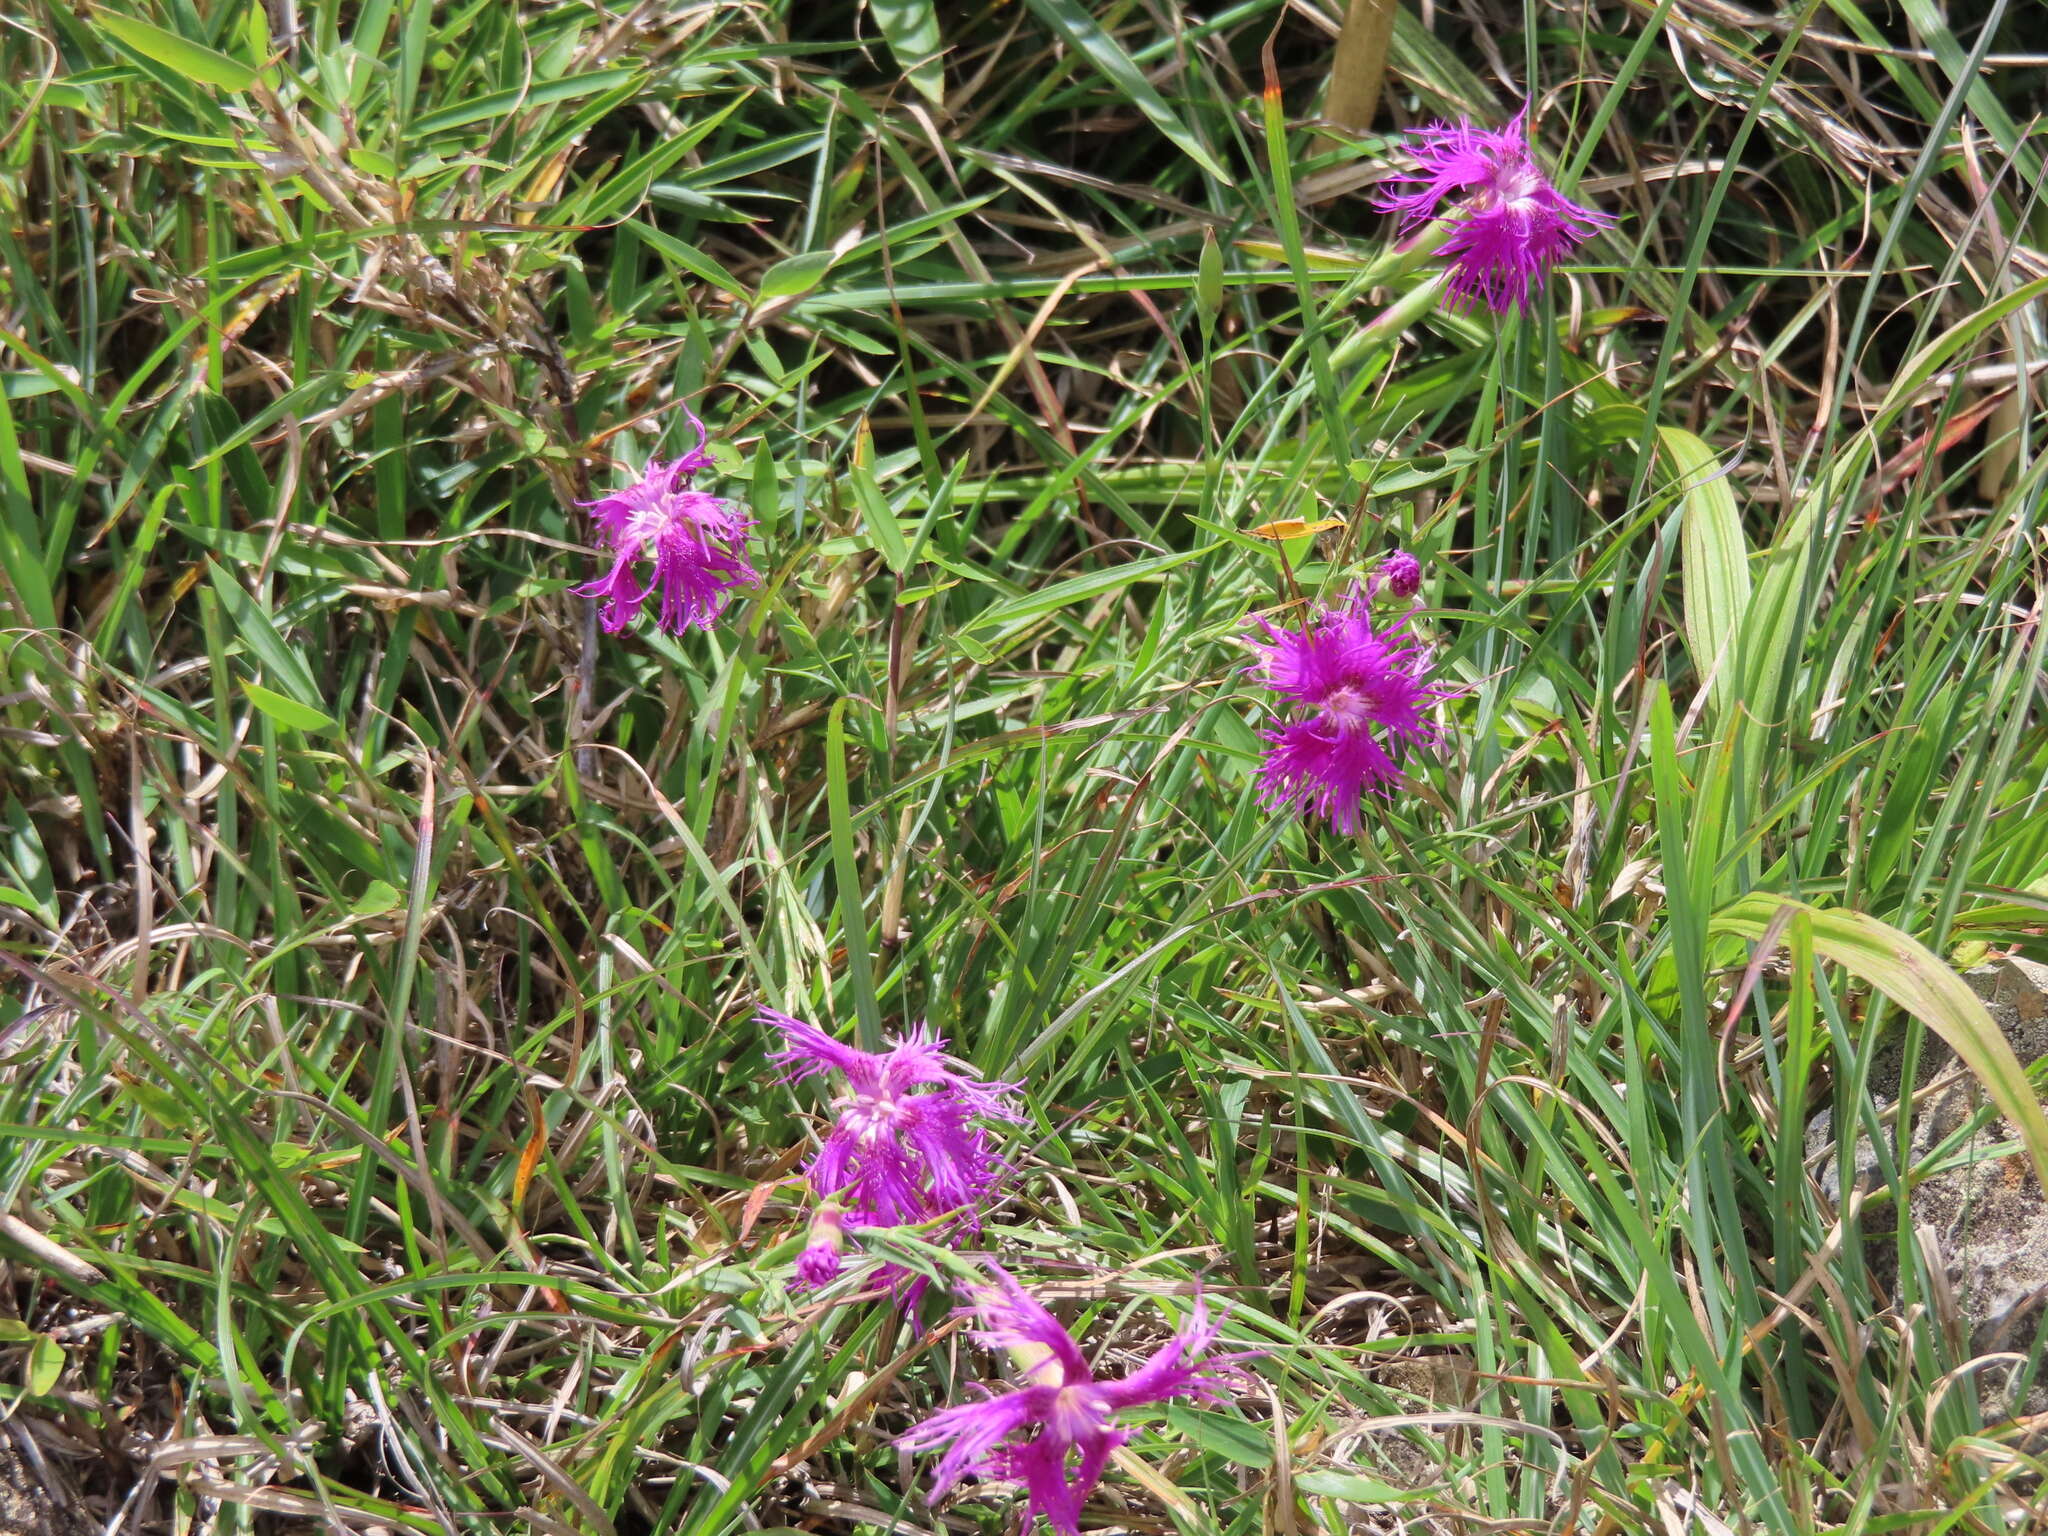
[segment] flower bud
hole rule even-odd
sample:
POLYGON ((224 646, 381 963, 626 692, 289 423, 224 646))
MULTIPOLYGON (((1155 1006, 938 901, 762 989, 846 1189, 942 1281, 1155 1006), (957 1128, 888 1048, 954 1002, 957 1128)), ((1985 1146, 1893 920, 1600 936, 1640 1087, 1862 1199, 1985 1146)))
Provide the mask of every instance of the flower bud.
POLYGON ((818 1208, 811 1221, 808 1244, 797 1261, 798 1283, 807 1288, 820 1287, 835 1279, 841 1271, 841 1254, 844 1244, 844 1209, 837 1202, 827 1201, 818 1208))
POLYGON ((1394 550, 1381 561, 1378 572, 1379 580, 1393 596, 1403 599, 1413 598, 1421 588, 1422 570, 1419 560, 1412 554, 1404 550, 1394 550))

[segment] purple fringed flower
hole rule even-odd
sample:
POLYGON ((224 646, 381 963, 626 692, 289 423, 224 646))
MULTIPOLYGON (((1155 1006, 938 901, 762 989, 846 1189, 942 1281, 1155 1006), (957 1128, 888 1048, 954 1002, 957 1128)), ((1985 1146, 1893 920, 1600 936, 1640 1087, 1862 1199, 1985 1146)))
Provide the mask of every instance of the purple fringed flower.
POLYGON ((1613 216, 1581 205, 1559 193, 1533 158, 1526 141, 1527 108, 1504 129, 1488 130, 1463 121, 1454 126, 1438 123, 1408 133, 1417 171, 1396 174, 1374 200, 1379 208, 1400 215, 1404 236, 1447 211, 1460 214, 1455 231, 1440 249, 1449 266, 1453 302, 1483 301, 1494 313, 1529 309, 1550 268, 1593 233, 1613 226, 1613 216))
POLYGON ((1397 779, 1400 754, 1436 739, 1424 711, 1447 692, 1426 682, 1427 649, 1406 632, 1406 616, 1375 630, 1366 592, 1356 590, 1347 604, 1322 610, 1300 630, 1281 629, 1263 617, 1254 621, 1264 638, 1251 641, 1261 658, 1254 669, 1281 698, 1311 714, 1262 733, 1269 746, 1259 773, 1266 803, 1317 813, 1349 836, 1360 831, 1362 798, 1369 792, 1388 793, 1397 779))
POLYGON ((1396 598, 1411 599, 1419 592, 1422 580, 1422 568, 1420 562, 1412 553, 1396 549, 1382 559, 1376 573, 1376 585, 1381 585, 1396 598))
MULTIPOLYGON (((833 1071, 844 1080, 844 1091, 831 1102, 836 1119, 806 1171, 814 1194, 823 1202, 799 1267, 799 1280, 818 1285, 837 1275, 843 1228, 919 1225, 950 1218, 955 1234, 978 1234, 982 1215, 1003 1170, 980 1119, 1020 1120, 1011 1103, 1015 1085, 972 1079, 944 1051, 944 1042, 922 1025, 878 1054, 864 1052, 835 1040, 816 1027, 771 1009, 762 1009, 758 1021, 781 1031, 785 1044, 771 1059, 786 1067, 789 1082, 833 1071)), ((902 1299, 911 1306, 923 1287, 920 1281, 902 1299)))
POLYGON ((601 578, 574 589, 578 595, 603 599, 601 621, 605 631, 616 634, 643 612, 648 598, 659 592, 658 627, 677 636, 692 627, 708 630, 734 589, 754 584, 760 578, 745 556, 752 519, 739 504, 689 487, 690 477, 711 464, 703 423, 688 417, 698 434, 698 447, 670 462, 649 459, 640 480, 624 489, 585 504, 598 526, 599 540, 615 554, 612 566, 601 578), (644 579, 635 571, 643 559, 652 559, 652 570, 644 579))
POLYGON ((1064 1536, 1078 1536, 1081 1511, 1115 1451, 1132 1437, 1113 1423, 1119 1411, 1175 1398, 1220 1401, 1240 1354, 1197 1363, 1220 1333, 1198 1294, 1186 1325, 1131 1375, 1115 1380, 1097 1379, 1069 1333, 1008 1274, 991 1266, 995 1284, 971 1289, 969 1312, 983 1323, 975 1337, 990 1348, 1010 1350, 1023 1366, 1026 1385, 942 1410, 898 1439, 902 1448, 915 1451, 948 1447, 933 1472, 931 1497, 936 1500, 969 1474, 1020 1483, 1027 1498, 1021 1530, 1029 1532, 1036 1513, 1064 1536))

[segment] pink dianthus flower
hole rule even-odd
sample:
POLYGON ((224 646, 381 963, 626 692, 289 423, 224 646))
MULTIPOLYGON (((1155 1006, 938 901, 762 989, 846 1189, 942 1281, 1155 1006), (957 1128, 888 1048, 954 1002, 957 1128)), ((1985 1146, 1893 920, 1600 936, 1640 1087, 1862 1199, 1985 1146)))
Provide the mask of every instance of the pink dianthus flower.
POLYGON ((597 525, 599 541, 613 552, 613 564, 602 577, 574 589, 578 595, 603 599, 601 621, 606 632, 619 633, 644 611, 648 598, 659 595, 657 622, 661 629, 678 636, 689 628, 709 629, 735 588, 752 585, 760 578, 745 556, 752 519, 740 504, 691 488, 690 477, 711 464, 703 423, 689 417, 698 434, 697 447, 674 461, 649 460, 638 482, 585 504, 597 525), (638 568, 651 559, 652 568, 643 578, 638 568))
MULTIPOLYGON (((911 1034, 891 1039, 885 1052, 869 1053, 841 1043, 814 1026, 771 1009, 761 1009, 758 1021, 781 1032, 785 1045, 770 1058, 787 1069, 787 1081, 797 1081, 828 1072, 839 1074, 844 1088, 832 1101, 833 1123, 805 1171, 814 1195, 822 1202, 799 1266, 799 1281, 815 1287, 839 1275, 842 1231, 863 1227, 910 1226, 945 1221, 952 1236, 976 1234, 1004 1169, 982 1120, 1018 1121, 1012 1084, 975 1080, 944 1052, 945 1042, 921 1025, 911 1034)), ((903 1291, 904 1305, 913 1307, 925 1284, 916 1278, 903 1291)), ((892 1283, 910 1278, 891 1273, 892 1283)))
POLYGON ((1121 1379, 1098 1379, 1066 1329, 1005 1272, 991 1265, 994 1284, 972 1288, 967 1313, 981 1320, 977 1339, 992 1349, 1007 1349, 1028 1362, 1023 1386, 939 1411, 899 1439, 900 1447, 915 1451, 947 1447, 932 1474, 932 1498, 940 1497, 969 1474, 1019 1483, 1027 1496, 1021 1531, 1028 1533, 1037 1514, 1062 1536, 1078 1536, 1081 1511, 1115 1451, 1132 1436, 1114 1423, 1119 1411, 1178 1398, 1210 1402, 1222 1399, 1240 1354, 1201 1361, 1220 1333, 1198 1294, 1187 1322, 1145 1364, 1121 1379))
POLYGON ((1426 681, 1427 649, 1407 632, 1405 615, 1375 630, 1366 592, 1356 590, 1346 604, 1321 609, 1300 629, 1282 629, 1263 617, 1256 619, 1258 661, 1253 669, 1272 690, 1305 715, 1262 733, 1268 745, 1259 773, 1266 802, 1320 815, 1348 836, 1360 831, 1362 798, 1369 792, 1387 794, 1398 780, 1400 758, 1406 750, 1432 742, 1437 734, 1424 712, 1447 692, 1426 681))
POLYGON ((1407 138, 1418 169, 1391 177, 1375 199, 1377 207, 1399 215, 1404 236, 1443 214, 1455 216, 1455 230, 1440 250, 1449 265, 1453 302, 1483 301, 1494 313, 1529 309, 1551 268, 1593 233, 1613 226, 1612 216, 1577 203, 1556 190, 1532 156, 1526 139, 1527 108, 1504 129, 1490 130, 1462 121, 1455 126, 1439 123, 1410 131, 1407 138))

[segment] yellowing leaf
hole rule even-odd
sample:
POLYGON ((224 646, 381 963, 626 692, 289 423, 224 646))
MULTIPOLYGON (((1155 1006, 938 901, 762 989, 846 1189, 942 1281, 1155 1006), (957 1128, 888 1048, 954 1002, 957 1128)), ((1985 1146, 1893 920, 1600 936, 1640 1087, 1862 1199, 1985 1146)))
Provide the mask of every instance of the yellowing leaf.
MULTIPOLYGON (((1366 270, 1371 264, 1370 258, 1345 252, 1310 247, 1303 250, 1304 266, 1312 275, 1342 274, 1366 270)), ((1241 240, 1234 242, 1234 248, 1254 258, 1286 266, 1289 260, 1286 247, 1276 242, 1241 240)))
POLYGON ((1312 522, 1296 519, 1283 519, 1256 526, 1249 530, 1250 536, 1277 541, 1291 540, 1346 526, 1342 519, 1323 519, 1312 522))
POLYGON ((1766 937, 1779 910, 1789 907, 1811 919, 1814 951, 1850 971, 1916 1017, 1945 1041, 1982 1084, 1988 1096, 2016 1129, 2044 1185, 2048 1188, 2048 1118, 2035 1098, 2024 1068, 1995 1020, 1961 977, 1916 939, 1870 915, 1845 909, 1814 907, 1787 897, 1755 892, 1726 907, 1712 918, 1709 929, 1756 940, 1766 937))

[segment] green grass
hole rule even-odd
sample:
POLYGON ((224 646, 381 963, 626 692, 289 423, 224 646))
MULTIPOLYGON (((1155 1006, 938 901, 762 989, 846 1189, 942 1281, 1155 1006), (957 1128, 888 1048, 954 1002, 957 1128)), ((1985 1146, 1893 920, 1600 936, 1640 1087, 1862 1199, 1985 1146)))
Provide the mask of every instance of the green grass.
POLYGON ((2041 551, 2042 36, 2026 5, 1503 3, 1399 17, 1377 130, 1332 140, 1317 122, 1341 6, 1072 0, 625 8, 302 1, 290 39, 247 3, 33 4, 6 29, 0 345, 0 1120, 0 1400, 94 1517, 136 1531, 668 1532, 1005 1529, 1001 1495, 930 1509, 889 1438, 999 1367, 944 1325, 915 1335, 887 1307, 791 1294, 811 1091, 780 1085, 751 1014, 763 1002, 865 1037, 927 1018, 984 1071, 1030 1085, 1015 1187, 988 1239, 1113 1364, 1172 1325, 1199 1277, 1261 1359, 1239 1404, 1148 1419, 1089 1518, 1148 1532, 1668 1530, 2007 1532, 2043 1519, 2023 1425, 1984 1421, 1911 1231, 1882 1283, 1817 1182, 1801 1138, 1818 1107, 1877 1141, 1888 1206, 1915 1174, 1866 1087, 1879 1037, 1959 1037, 2009 1104, 2040 1095, 1977 1044, 1948 967, 2041 939, 2048 900, 2041 551), (1245 614, 1344 585, 1396 544, 1425 557, 1424 626, 1455 684, 1443 746, 1352 843, 1260 807, 1245 614), (1498 67, 1536 84, 1547 159, 1621 220, 1523 321, 1446 312, 1364 197, 1399 119, 1512 114, 1498 67), (751 505, 764 584, 710 635, 597 634, 581 499, 688 438, 686 402, 713 427, 721 490, 751 505), (1288 517, 1342 522, 1291 553, 1249 531, 1288 517))

